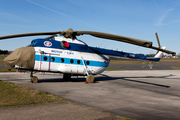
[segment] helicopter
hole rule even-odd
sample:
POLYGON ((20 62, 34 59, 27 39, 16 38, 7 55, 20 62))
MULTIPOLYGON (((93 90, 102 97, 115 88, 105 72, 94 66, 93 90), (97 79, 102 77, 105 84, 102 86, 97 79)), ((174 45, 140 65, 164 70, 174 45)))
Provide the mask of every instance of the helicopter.
POLYGON ((32 83, 37 83, 39 79, 35 76, 33 76, 33 71, 41 72, 45 72, 62 73, 63 75, 63 80, 70 80, 72 76, 86 76, 86 83, 95 83, 95 77, 93 76, 102 73, 108 66, 112 58, 136 59, 158 62, 161 58, 164 52, 169 54, 176 55, 176 53, 168 50, 167 51, 165 47, 161 47, 157 33, 156 32, 156 36, 158 43, 159 47, 152 46, 152 42, 133 38, 117 35, 112 34, 93 31, 74 31, 70 28, 64 31, 50 32, 45 32, 27 33, 4 36, 0 36, 0 40, 5 39, 20 37, 32 36, 43 35, 52 35, 46 38, 37 39, 31 40, 31 44, 25 47, 18 48, 5 58, 4 61, 5 66, 9 67, 23 70, 27 70, 31 72, 30 79, 32 83), (153 57, 142 55, 131 53, 100 48, 89 46, 84 42, 76 38, 81 35, 90 35, 96 37, 123 42, 148 48, 157 50, 157 54, 153 57), (58 34, 64 37, 57 37, 57 33, 58 34))

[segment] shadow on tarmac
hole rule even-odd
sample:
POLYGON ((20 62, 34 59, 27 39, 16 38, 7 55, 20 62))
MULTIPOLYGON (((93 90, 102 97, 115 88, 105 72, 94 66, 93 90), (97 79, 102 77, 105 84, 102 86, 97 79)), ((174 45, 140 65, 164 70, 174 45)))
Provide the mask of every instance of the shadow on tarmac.
POLYGON ((164 85, 153 83, 141 81, 135 80, 131 80, 134 78, 166 78, 170 76, 174 76, 174 75, 160 76, 151 76, 137 77, 110 77, 106 75, 102 74, 99 74, 103 76, 104 77, 98 77, 98 79, 101 79, 96 81, 100 81, 113 80, 120 79, 121 80, 135 82, 140 83, 153 85, 161 87, 170 88, 170 86, 164 85))
MULTIPOLYGON (((134 78, 166 78, 170 76, 171 76, 173 75, 161 76, 152 76, 136 77, 111 77, 103 74, 99 74, 103 76, 102 77, 100 76, 101 77, 96 77, 95 79, 97 82, 98 84, 98 81, 104 81, 117 80, 121 80, 135 82, 137 83, 148 84, 161 87, 170 88, 170 86, 159 84, 147 82, 135 80, 131 80, 134 78)), ((56 78, 54 79, 41 79, 40 78, 39 83, 50 82, 84 82, 87 80, 84 78, 72 78, 71 80, 67 81, 62 80, 62 78, 56 78)))

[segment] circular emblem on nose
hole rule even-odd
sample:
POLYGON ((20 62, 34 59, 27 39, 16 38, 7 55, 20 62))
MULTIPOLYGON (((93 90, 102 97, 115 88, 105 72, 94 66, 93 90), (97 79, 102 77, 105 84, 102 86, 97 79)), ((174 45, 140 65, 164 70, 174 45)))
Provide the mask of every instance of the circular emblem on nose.
POLYGON ((52 43, 50 41, 46 41, 45 40, 44 45, 48 47, 52 46, 52 43))

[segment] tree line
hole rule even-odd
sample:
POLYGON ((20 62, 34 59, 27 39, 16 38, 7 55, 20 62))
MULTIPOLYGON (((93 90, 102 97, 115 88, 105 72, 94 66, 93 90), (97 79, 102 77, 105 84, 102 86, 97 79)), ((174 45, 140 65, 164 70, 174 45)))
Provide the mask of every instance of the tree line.
POLYGON ((9 54, 8 50, 0 50, 0 54, 9 54))

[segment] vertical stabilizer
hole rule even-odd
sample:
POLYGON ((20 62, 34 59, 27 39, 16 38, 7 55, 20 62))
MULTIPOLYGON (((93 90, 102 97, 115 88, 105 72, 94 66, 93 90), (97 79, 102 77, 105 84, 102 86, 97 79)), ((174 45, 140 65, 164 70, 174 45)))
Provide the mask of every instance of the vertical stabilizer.
MULTIPOLYGON (((157 58, 161 58, 163 56, 163 52, 162 51, 158 51, 158 53, 153 57, 157 58)), ((161 47, 161 49, 166 49, 166 47, 161 47)))

